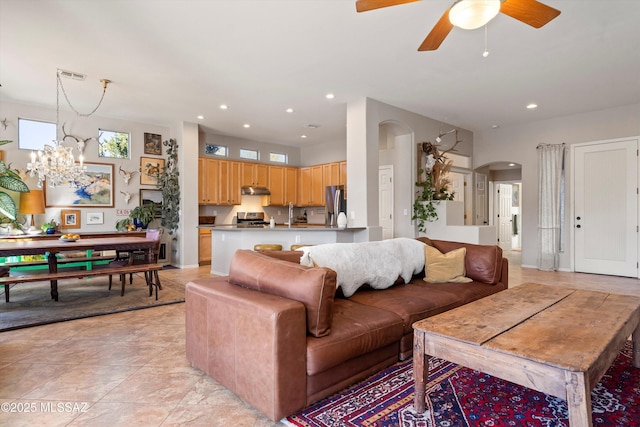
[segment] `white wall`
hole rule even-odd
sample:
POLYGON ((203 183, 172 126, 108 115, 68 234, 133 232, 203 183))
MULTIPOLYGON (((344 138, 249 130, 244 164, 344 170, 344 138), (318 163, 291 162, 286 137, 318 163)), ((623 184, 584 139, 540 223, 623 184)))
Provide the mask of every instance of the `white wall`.
MULTIPOLYGON (((640 104, 633 104, 609 109, 533 122, 484 131, 476 132, 473 151, 474 157, 474 165, 483 165, 498 161, 511 161, 522 164, 522 265, 533 267, 537 265, 538 180, 538 166, 536 146, 541 143, 555 144, 564 143, 568 146, 579 143, 640 135, 640 104)), ((570 225, 573 214, 570 190, 570 174, 567 173, 566 191, 567 195, 566 231, 570 225)), ((572 258, 570 243, 560 259, 560 269, 569 271, 572 258)), ((570 171, 572 158, 569 158, 565 170, 570 171)), ((566 234, 567 244, 569 234, 566 234)))
MULTIPOLYGON (((395 149, 403 152, 395 154, 394 175, 394 210, 397 216, 394 224, 396 236, 413 237, 417 235, 415 227, 411 222, 412 205, 415 194, 415 184, 417 169, 416 162, 416 143, 428 141, 434 142, 440 131, 447 131, 454 128, 454 126, 368 98, 364 98, 350 103, 347 107, 347 162, 348 166, 347 183, 349 190, 348 210, 350 215, 349 224, 355 226, 378 227, 378 177, 380 134, 380 123, 393 122, 412 131, 412 138, 395 139, 395 149), (403 215, 405 208, 410 213, 406 216, 403 215)), ((470 156, 473 151, 474 135, 469 131, 459 128, 458 137, 462 141, 456 149, 459 154, 470 156)), ((449 139, 445 138, 443 144, 444 150, 453 144, 453 135, 448 135, 449 139)), ((385 157, 389 158, 390 154, 386 152, 385 157)))

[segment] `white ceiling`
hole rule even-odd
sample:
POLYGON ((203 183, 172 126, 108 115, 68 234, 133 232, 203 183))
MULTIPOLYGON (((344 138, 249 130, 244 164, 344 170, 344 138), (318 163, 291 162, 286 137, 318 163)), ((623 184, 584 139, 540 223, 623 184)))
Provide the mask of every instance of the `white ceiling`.
POLYGON ((74 107, 82 111, 92 110, 100 96, 102 77, 112 80, 98 115, 169 126, 181 121, 197 122, 213 132, 255 140, 301 146, 345 139, 346 103, 367 96, 475 132, 490 131, 491 125, 507 126, 520 123, 640 102, 640 0, 542 0, 562 12, 560 16, 539 30, 501 14, 488 25, 489 57, 483 58, 484 30, 466 31, 454 28, 437 52, 417 52, 417 47, 453 0, 428 0, 356 14, 354 0, 40 0, 0 0, 0 100, 55 107, 56 68, 87 74, 86 82, 63 81, 74 107), (540 105, 535 111, 524 109, 531 101, 540 105), (324 98, 328 91, 337 95, 332 101, 324 98), (223 102, 230 107, 225 111, 218 109, 223 102))

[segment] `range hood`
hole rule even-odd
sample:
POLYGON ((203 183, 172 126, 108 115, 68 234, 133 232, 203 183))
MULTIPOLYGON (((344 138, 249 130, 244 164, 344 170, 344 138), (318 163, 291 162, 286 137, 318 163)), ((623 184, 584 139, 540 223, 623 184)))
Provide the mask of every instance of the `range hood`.
POLYGON ((242 186, 241 189, 241 195, 271 195, 271 194, 268 188, 264 187, 248 186, 242 186))

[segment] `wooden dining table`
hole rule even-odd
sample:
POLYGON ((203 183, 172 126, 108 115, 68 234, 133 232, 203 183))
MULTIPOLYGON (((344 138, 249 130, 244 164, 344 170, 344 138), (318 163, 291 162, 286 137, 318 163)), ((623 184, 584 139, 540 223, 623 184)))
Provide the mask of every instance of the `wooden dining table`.
MULTIPOLYGON (((158 243, 154 240, 143 237, 134 237, 124 236, 122 237, 90 238, 82 238, 74 241, 52 240, 19 240, 7 242, 7 241, 0 242, 0 257, 4 257, 22 255, 46 255, 49 268, 49 274, 57 273, 58 269, 57 254, 62 252, 73 251, 85 251, 89 250, 98 251, 114 250, 119 251, 144 251, 146 252, 149 263, 154 263, 154 258, 153 249, 158 243)), ((57 280, 50 280, 51 284, 51 297, 57 301, 58 297, 57 284, 57 280)), ((47 274, 42 275, 43 280, 48 280, 47 274)))

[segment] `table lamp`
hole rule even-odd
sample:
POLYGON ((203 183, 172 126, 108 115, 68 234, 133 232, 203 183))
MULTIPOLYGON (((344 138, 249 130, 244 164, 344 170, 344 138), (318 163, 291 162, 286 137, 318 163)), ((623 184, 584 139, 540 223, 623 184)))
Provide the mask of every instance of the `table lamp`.
POLYGON ((34 219, 35 214, 44 214, 45 212, 44 199, 43 194, 43 190, 32 189, 28 192, 20 193, 19 213, 24 214, 31 214, 31 218, 30 225, 28 231, 36 231, 34 219))

